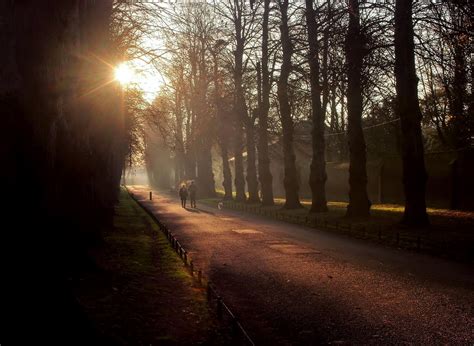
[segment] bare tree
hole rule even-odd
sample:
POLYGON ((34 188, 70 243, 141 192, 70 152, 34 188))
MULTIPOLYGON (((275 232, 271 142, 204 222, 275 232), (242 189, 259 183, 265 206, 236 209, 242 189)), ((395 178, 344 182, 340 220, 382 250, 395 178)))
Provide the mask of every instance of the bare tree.
POLYGON ((282 61, 279 79, 277 85, 277 90, 283 133, 284 172, 285 172, 284 178, 285 196, 286 198, 284 208, 289 209, 302 208, 299 198, 299 189, 298 174, 296 166, 296 159, 294 149, 294 126, 292 118, 291 111, 288 88, 288 84, 289 76, 292 70, 292 66, 293 44, 291 40, 288 22, 288 0, 278 0, 281 18, 280 29, 280 35, 282 50, 282 61))
POLYGON ((400 119, 402 131, 402 143, 403 179, 405 195, 405 210, 402 222, 409 225, 427 225, 429 221, 426 211, 425 193, 427 177, 424 160, 424 151, 422 138, 421 125, 422 116, 419 105, 417 86, 418 79, 416 75, 414 49, 414 35, 412 17, 412 0, 396 0, 395 23, 395 71, 397 96, 396 113, 400 119))
POLYGON ((218 141, 221 152, 223 177, 224 197, 225 200, 229 200, 233 199, 232 190, 232 175, 229 160, 229 143, 231 143, 232 134, 231 127, 228 126, 231 121, 229 114, 230 114, 228 106, 226 110, 225 102, 226 98, 222 95, 221 86, 221 74, 219 70, 219 55, 226 42, 222 40, 217 40, 213 48, 214 74, 214 97, 216 117, 218 124, 218 141))
POLYGON ((245 51, 250 39, 255 33, 256 23, 255 19, 256 11, 253 7, 249 6, 244 0, 229 0, 225 5, 223 13, 226 18, 229 19, 233 26, 233 37, 235 45, 234 52, 234 71, 235 102, 234 111, 236 116, 235 123, 235 132, 234 143, 236 199, 241 201, 246 200, 245 189, 245 184, 243 170, 243 140, 242 125, 245 129, 246 151, 246 177, 249 196, 249 201, 255 202, 259 200, 256 161, 255 134, 255 118, 248 109, 245 96, 245 91, 243 85, 243 79, 245 71, 244 57, 245 51))
POLYGON ((325 111, 321 103, 320 67, 319 64, 319 49, 318 34, 315 11, 313 7, 313 0, 306 0, 306 21, 309 47, 308 58, 310 69, 311 107, 312 120, 313 124, 312 133, 312 159, 310 171, 310 185, 312 192, 312 201, 311 212, 323 212, 328 211, 325 190, 325 183, 327 178, 325 166, 325 140, 324 136, 325 124, 325 111))
POLYGON ((364 45, 365 41, 364 36, 361 30, 360 21, 359 0, 349 0, 349 23, 346 40, 346 57, 348 82, 347 89, 348 127, 349 146, 350 156, 349 181, 350 188, 349 195, 349 204, 347 210, 347 216, 354 217, 363 217, 369 215, 370 203, 367 193, 366 148, 362 126, 362 119, 363 105, 361 75, 362 71, 364 55, 364 45))
POLYGON ((268 117, 270 106, 270 97, 271 85, 269 67, 269 26, 270 4, 270 0, 264 0, 263 18, 262 25, 262 32, 261 69, 259 64, 257 65, 259 101, 258 113, 259 117, 258 144, 258 168, 259 178, 262 194, 262 205, 269 206, 274 204, 273 189, 273 178, 270 169, 270 161, 268 149, 268 117))

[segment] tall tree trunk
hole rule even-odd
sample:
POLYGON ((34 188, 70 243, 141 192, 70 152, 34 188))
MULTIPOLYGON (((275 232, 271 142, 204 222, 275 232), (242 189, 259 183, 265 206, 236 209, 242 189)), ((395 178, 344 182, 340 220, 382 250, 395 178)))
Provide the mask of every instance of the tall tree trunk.
POLYGON ((244 168, 243 161, 243 134, 242 113, 240 97, 236 95, 236 99, 234 113, 235 117, 234 122, 235 135, 234 136, 234 148, 235 170, 235 177, 236 199, 238 201, 246 201, 245 186, 244 168))
POLYGON ((465 147, 470 142, 468 122, 466 118, 466 114, 464 110, 466 102, 467 78, 467 73, 465 55, 465 48, 460 35, 456 35, 453 39, 454 41, 453 45, 454 55, 454 75, 452 87, 453 90, 452 95, 451 109, 453 128, 453 142, 456 149, 465 147))
POLYGON ((290 73, 292 69, 292 64, 291 60, 293 52, 293 47, 289 33, 288 20, 288 0, 280 0, 279 5, 281 13, 281 20, 280 27, 282 50, 282 60, 281 71, 277 87, 278 101, 279 101, 283 134, 284 174, 284 184, 286 201, 284 207, 286 209, 291 209, 302 208, 299 198, 299 179, 296 164, 296 158, 294 150, 294 139, 293 137, 294 131, 288 92, 288 82, 290 73))
POLYGON ((196 157, 195 155, 194 144, 190 144, 192 145, 189 145, 188 149, 185 155, 185 178, 191 180, 192 180, 196 179, 196 157))
MULTIPOLYGON (((474 59, 470 59, 470 75, 471 91, 468 100, 468 106, 467 110, 468 114, 467 113, 468 121, 468 129, 469 137, 472 138, 474 137, 474 90, 472 89, 472 85, 474 85, 474 59)), ((474 21, 472 21, 471 28, 474 27, 474 21)), ((470 143, 472 146, 472 139, 470 143)), ((474 4, 470 6, 474 7, 474 4)))
POLYGON ((273 186, 272 187, 273 179, 270 169, 270 162, 268 146, 268 116, 270 105, 270 77, 268 65, 269 59, 268 45, 269 33, 268 35, 269 24, 270 0, 264 0, 264 8, 262 28, 262 45, 261 72, 258 64, 258 75, 260 80, 258 85, 261 96, 259 99, 259 110, 258 114, 259 118, 258 139, 258 168, 259 178, 262 194, 262 205, 267 206, 274 205, 273 186))
POLYGON ((256 162, 255 134, 255 126, 253 117, 247 115, 245 119, 246 140, 247 154, 246 160, 247 164, 246 174, 246 178, 248 189, 249 198, 248 199, 249 202, 259 202, 260 200, 258 193, 258 184, 256 162))
MULTIPOLYGON (((339 116, 340 124, 340 132, 347 129, 346 119, 347 101, 347 97, 344 96, 346 92, 346 85, 343 79, 340 84, 341 84, 340 89, 340 95, 339 99, 340 105, 340 118, 339 116)), ((346 136, 342 135, 338 135, 337 137, 340 156, 339 157, 339 161, 343 162, 348 160, 349 156, 348 152, 349 150, 348 145, 348 141, 346 141, 346 136)))
POLYGON ((209 109, 207 97, 208 83, 208 70, 205 55, 206 48, 204 45, 200 48, 199 67, 199 75, 197 79, 195 94, 197 100, 196 104, 197 108, 196 111, 198 124, 197 129, 197 143, 196 147, 197 151, 197 162, 198 174, 197 178, 200 197, 211 197, 215 196, 215 184, 212 166, 212 143, 211 139, 214 133, 212 114, 209 109))
POLYGON ((346 215, 350 217, 364 217, 369 216, 371 203, 368 198, 367 191, 366 148, 362 126, 362 120, 363 102, 362 95, 361 76, 364 54, 364 38, 360 28, 359 5, 359 0, 349 0, 349 24, 345 46, 346 50, 347 72, 348 81, 347 92, 348 124, 349 152, 350 159, 349 178, 349 203, 346 215))
POLYGON ((403 178, 405 197, 405 209, 402 222, 409 225, 425 225, 429 224, 426 210, 425 193, 427 177, 424 160, 424 152, 421 128, 422 115, 419 106, 417 87, 417 79, 415 67, 414 46, 414 37, 412 17, 412 0, 397 0, 395 12, 395 71, 397 98, 396 113, 401 122, 402 136, 401 140, 403 169, 403 178))
MULTIPOLYGON (((238 114, 234 114, 235 117, 234 122, 234 131, 235 129, 234 138, 234 164, 235 172, 234 183, 236 191, 236 201, 246 201, 245 186, 245 182, 243 162, 243 132, 241 119, 238 114)), ((238 113, 235 109, 233 113, 238 113)))
POLYGON ((175 107, 176 127, 175 150, 175 186, 178 186, 180 182, 184 179, 184 147, 183 124, 183 119, 181 99, 181 92, 176 92, 175 101, 175 107))
POLYGON ((232 176, 229 162, 228 145, 232 137, 232 132, 229 127, 229 121, 231 121, 228 116, 228 112, 224 112, 224 103, 221 94, 218 59, 218 52, 219 46, 216 45, 216 50, 213 54, 214 62, 214 78, 215 94, 214 99, 216 111, 216 117, 218 124, 218 140, 221 151, 223 178, 224 196, 224 200, 233 200, 232 191, 232 176))
POLYGON ((214 176, 212 168, 212 157, 211 148, 212 150, 211 142, 208 136, 203 136, 205 137, 201 138, 199 143, 200 151, 198 155, 197 163, 198 173, 197 179, 199 192, 200 197, 214 197, 216 193, 215 190, 215 185, 214 176))
POLYGON ((241 5, 238 0, 234 0, 234 4, 236 9, 234 25, 235 25, 236 44, 236 48, 234 52, 235 65, 234 70, 235 102, 234 113, 236 117, 235 122, 234 152, 235 162, 235 174, 236 200, 241 201, 246 201, 245 188, 245 181, 243 163, 243 157, 242 153, 243 149, 243 121, 247 116, 247 110, 242 83, 243 83, 243 65, 244 43, 244 39, 242 36, 242 12, 241 5))
POLYGON ((321 102, 321 88, 319 80, 320 75, 319 56, 319 49, 317 33, 317 28, 315 12, 313 8, 313 0, 306 0, 306 20, 308 33, 309 51, 310 80, 311 90, 312 120, 312 160, 310 168, 310 177, 309 182, 312 192, 312 201, 311 212, 323 212, 328 211, 325 190, 325 183, 327 179, 326 171, 324 127, 325 127, 325 112, 322 107, 321 102))
MULTIPOLYGON (((259 201, 258 190, 257 170, 255 161, 256 157, 255 149, 254 128, 254 122, 249 116, 243 88, 243 80, 244 68, 243 63, 245 39, 244 35, 245 27, 243 27, 242 11, 243 11, 244 2, 240 0, 234 0, 235 12, 234 22, 235 28, 236 48, 234 52, 235 64, 234 76, 236 99, 236 111, 238 119, 244 127, 246 135, 246 146, 247 151, 246 164, 247 164, 246 175, 247 186, 249 194, 249 201, 255 202, 259 201)), ((242 197, 242 190, 245 191, 245 181, 243 182, 238 178, 239 183, 244 185, 239 187, 236 186, 237 200, 245 200, 245 193, 242 197)), ((239 166, 236 159, 236 171, 239 166)), ((237 183, 237 171, 236 173, 236 185, 237 183)))
POLYGON ((224 199, 225 200, 231 200, 233 199, 232 192, 232 178, 231 171, 229 163, 228 150, 226 141, 225 139, 220 141, 221 155, 222 159, 223 175, 224 199))
POLYGON ((174 161, 174 187, 179 186, 180 182, 181 182, 180 169, 180 163, 177 155, 176 154, 174 161))

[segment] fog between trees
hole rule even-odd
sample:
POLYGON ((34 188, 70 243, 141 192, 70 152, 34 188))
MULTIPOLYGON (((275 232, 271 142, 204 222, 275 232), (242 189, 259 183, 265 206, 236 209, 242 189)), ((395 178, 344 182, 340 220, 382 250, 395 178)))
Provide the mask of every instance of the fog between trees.
POLYGON ((300 208, 300 189, 310 184, 313 199, 312 212, 327 211, 325 191, 326 161, 350 161, 348 216, 367 216, 370 212, 366 166, 366 160, 401 155, 407 208, 404 221, 410 224, 427 224, 424 199, 426 178, 423 151, 464 150, 472 145, 472 64, 469 47, 472 42, 472 5, 465 1, 432 2, 390 1, 386 2, 282 1, 253 1, 226 0, 213 3, 152 7, 144 5, 126 5, 128 13, 141 13, 143 22, 129 24, 146 32, 160 32, 160 42, 151 55, 156 67, 166 77, 166 85, 145 112, 147 121, 154 130, 147 138, 159 136, 171 151, 175 184, 185 180, 196 179, 204 197, 215 195, 215 181, 211 151, 221 158, 214 157, 214 172, 218 163, 222 178, 225 198, 231 198, 233 191, 237 200, 273 205, 271 159, 269 152, 279 150, 284 174, 283 183, 286 200, 285 208, 300 208), (309 181, 300 181, 301 172, 295 156, 295 146, 307 145, 311 153, 309 181))

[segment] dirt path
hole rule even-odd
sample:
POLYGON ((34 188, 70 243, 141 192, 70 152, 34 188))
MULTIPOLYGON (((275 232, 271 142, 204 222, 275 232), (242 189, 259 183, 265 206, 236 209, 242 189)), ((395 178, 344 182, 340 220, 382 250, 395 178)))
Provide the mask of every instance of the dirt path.
POLYGON ((279 222, 234 211, 224 211, 198 205, 196 210, 182 209, 175 197, 155 192, 153 201, 148 201, 148 187, 133 186, 131 190, 145 206, 157 214, 174 232, 199 266, 205 271, 240 317, 258 344, 298 344, 331 343, 379 344, 398 343, 438 344, 442 343, 469 344, 474 342, 474 270, 470 266, 372 244, 327 232, 279 222))

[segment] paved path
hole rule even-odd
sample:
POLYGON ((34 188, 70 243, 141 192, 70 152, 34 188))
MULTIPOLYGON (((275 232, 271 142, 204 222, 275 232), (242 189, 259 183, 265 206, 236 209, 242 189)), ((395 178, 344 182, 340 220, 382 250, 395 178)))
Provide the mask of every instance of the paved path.
POLYGON ((183 245, 190 253, 195 262, 215 284, 258 344, 311 344, 334 343, 369 344, 474 344, 474 267, 386 247, 327 232, 271 220, 237 211, 219 210, 198 205, 196 210, 181 208, 176 197, 155 192, 153 202, 147 201, 149 189, 142 186, 134 186, 129 189, 172 230, 183 245))

